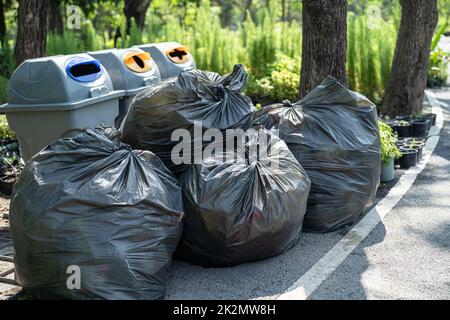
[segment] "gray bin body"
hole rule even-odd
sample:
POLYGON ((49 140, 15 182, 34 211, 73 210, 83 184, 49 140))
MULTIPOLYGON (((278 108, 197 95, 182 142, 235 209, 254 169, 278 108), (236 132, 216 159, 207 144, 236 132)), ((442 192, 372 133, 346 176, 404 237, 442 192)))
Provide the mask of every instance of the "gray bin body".
POLYGON ((178 76, 182 72, 191 70, 196 68, 194 59, 191 54, 187 51, 187 61, 184 63, 176 63, 171 60, 168 56, 168 52, 174 49, 185 47, 180 44, 175 42, 163 42, 165 43, 146 44, 134 46, 150 53, 151 56, 156 63, 159 69, 161 76, 162 81, 169 78, 178 76))
POLYGON ((9 83, 8 94, 8 103, 0 108, 0 112, 6 114, 10 128, 16 133, 22 156, 26 161, 48 145, 63 137, 73 137, 85 128, 93 128, 101 124, 113 127, 119 114, 119 98, 123 95, 123 91, 115 91, 108 73, 96 60, 89 56, 81 54, 81 55, 58 56, 27 60, 19 66, 13 75, 9 83))
POLYGON ((96 59, 98 59, 108 72, 111 78, 114 90, 124 90, 124 95, 119 102, 119 116, 116 120, 116 126, 119 127, 121 121, 128 111, 130 105, 135 96, 140 92, 159 83, 161 79, 160 73, 158 67, 152 58, 150 56, 150 69, 146 70, 142 65, 140 69, 138 65, 136 65, 136 69, 129 68, 125 61, 127 57, 132 58, 134 54, 144 53, 144 51, 138 48, 131 48, 129 49, 115 49, 90 52, 88 54, 96 59))

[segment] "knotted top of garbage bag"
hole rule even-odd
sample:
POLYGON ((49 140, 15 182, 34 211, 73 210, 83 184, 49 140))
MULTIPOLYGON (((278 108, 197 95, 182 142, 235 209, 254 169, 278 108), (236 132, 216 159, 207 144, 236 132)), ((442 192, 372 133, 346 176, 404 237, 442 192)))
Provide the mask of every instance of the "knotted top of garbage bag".
POLYGON ((359 93, 350 90, 341 85, 335 78, 328 76, 320 85, 315 88, 300 101, 293 103, 287 100, 280 104, 275 104, 267 106, 256 112, 254 120, 255 124, 261 124, 268 128, 276 128, 280 130, 280 135, 292 149, 296 145, 304 145, 314 149, 329 148, 330 143, 343 150, 356 149, 366 145, 371 145, 374 141, 373 137, 377 137, 378 133, 376 125, 376 106, 364 96, 359 93), (373 135, 360 135, 357 132, 373 132, 373 135), (307 135, 308 139, 302 139, 307 135))
POLYGON ((144 91, 136 96, 122 125, 123 141, 130 144, 137 149, 149 150, 157 154, 173 172, 180 172, 185 168, 172 163, 172 150, 179 141, 172 141, 172 135, 180 133, 179 129, 188 130, 192 140, 194 135, 194 127, 200 127, 201 134, 208 129, 217 129, 223 131, 227 129, 239 129, 246 130, 252 127, 253 112, 255 108, 249 97, 245 96, 242 92, 245 86, 247 75, 242 65, 236 65, 230 75, 222 76, 213 72, 193 70, 182 73, 179 77, 170 79, 150 89, 144 91))

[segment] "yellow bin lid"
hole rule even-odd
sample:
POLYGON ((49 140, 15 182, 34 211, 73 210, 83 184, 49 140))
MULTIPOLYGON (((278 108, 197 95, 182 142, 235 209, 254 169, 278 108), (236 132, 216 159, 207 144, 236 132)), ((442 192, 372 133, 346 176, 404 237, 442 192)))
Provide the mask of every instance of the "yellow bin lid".
POLYGON ((127 68, 134 72, 139 73, 143 73, 147 72, 151 70, 153 66, 153 63, 149 52, 139 52, 135 51, 137 52, 131 52, 125 55, 124 59, 123 60, 127 68))

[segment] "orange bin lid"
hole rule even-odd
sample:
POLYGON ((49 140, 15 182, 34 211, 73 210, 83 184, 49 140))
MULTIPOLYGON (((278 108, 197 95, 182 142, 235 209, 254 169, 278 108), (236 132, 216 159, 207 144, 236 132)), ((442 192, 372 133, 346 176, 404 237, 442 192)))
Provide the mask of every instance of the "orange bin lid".
POLYGON ((166 53, 167 57, 173 62, 177 64, 182 64, 187 62, 190 60, 189 55, 189 49, 185 46, 181 46, 168 50, 166 53))

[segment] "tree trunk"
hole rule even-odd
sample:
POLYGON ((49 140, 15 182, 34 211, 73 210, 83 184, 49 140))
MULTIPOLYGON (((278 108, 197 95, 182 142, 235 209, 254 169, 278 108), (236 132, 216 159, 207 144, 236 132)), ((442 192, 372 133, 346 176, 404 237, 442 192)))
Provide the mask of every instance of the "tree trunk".
POLYGON ((124 15, 125 13, 126 19, 127 29, 127 33, 129 33, 132 19, 134 19, 140 31, 143 31, 145 24, 145 20, 147 11, 151 3, 151 0, 125 0, 124 15))
POLYGON ((308 92, 319 84, 325 78, 329 75, 333 76, 344 85, 347 86, 346 69, 347 25, 347 0, 303 0, 303 6, 302 10, 303 20, 302 32, 303 36, 302 45, 302 69, 301 74, 300 97, 304 97, 308 92))
POLYGON ((243 22, 245 22, 247 18, 248 11, 249 11, 252 4, 252 0, 246 0, 245 5, 242 21, 243 22))
POLYGON ((383 111, 387 112, 390 116, 401 114, 409 114, 421 111, 424 94, 424 90, 426 86, 431 44, 434 32, 438 19, 437 0, 423 0, 419 1, 411 0, 401 0, 402 14, 395 53, 393 61, 391 73, 388 83, 383 103, 383 111))
POLYGON ((281 0, 282 14, 281 20, 284 22, 286 21, 286 0, 281 0))
POLYGON ((49 0, 49 13, 48 17, 49 31, 54 33, 61 34, 63 33, 64 29, 64 25, 62 12, 62 8, 63 0, 49 0))
POLYGON ((32 0, 19 0, 18 28, 17 35, 17 39, 14 53, 17 66, 21 64, 24 60, 34 58, 45 56, 46 54, 47 31, 48 25, 47 17, 48 9, 48 0, 42 0, 38 1, 32 0))
POLYGON ((4 0, 0 0, 0 41, 2 44, 4 40, 6 35, 6 28, 4 8, 4 0))

